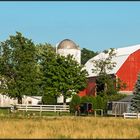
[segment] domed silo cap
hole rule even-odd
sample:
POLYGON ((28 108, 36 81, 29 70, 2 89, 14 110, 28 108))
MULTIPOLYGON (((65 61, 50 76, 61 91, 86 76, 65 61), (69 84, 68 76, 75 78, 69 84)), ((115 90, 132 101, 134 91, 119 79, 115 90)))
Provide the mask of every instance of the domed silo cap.
POLYGON ((75 45, 77 44, 73 42, 73 41, 69 39, 65 39, 61 41, 58 45, 57 49, 79 49, 77 50, 81 49, 77 46, 79 45, 75 45))

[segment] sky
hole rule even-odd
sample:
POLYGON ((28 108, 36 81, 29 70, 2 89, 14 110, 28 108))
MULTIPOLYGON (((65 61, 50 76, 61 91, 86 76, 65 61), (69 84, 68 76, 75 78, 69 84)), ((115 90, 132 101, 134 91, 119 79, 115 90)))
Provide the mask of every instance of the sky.
POLYGON ((35 43, 49 43, 54 46, 58 43, 64 39, 71 39, 82 48, 86 48, 90 50, 99 52, 111 48, 117 48, 140 44, 140 2, 134 2, 130 1, 124 2, 118 1, 114 2, 104 1, 79 1, 75 2, 69 1, 66 2, 62 1, 56 2, 58 1, 45 1, 32 1, 28 2, 24 1, 12 1, 14 2, 6 1, 8 2, 0 1, 0 41, 4 41, 9 38, 10 35, 15 35, 17 31, 22 33, 26 37, 30 39, 35 43))

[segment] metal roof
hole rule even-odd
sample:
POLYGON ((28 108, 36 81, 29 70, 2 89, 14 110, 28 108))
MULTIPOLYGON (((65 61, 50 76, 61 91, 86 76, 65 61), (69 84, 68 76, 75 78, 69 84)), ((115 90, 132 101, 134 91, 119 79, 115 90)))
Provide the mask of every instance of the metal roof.
POLYGON ((69 39, 65 39, 63 40, 59 43, 57 48, 60 49, 79 49, 77 50, 81 49, 71 40, 69 39))
POLYGON ((119 100, 119 102, 131 102, 132 98, 136 95, 129 95, 125 97, 124 98, 119 100))
MULTIPOLYGON (((136 45, 127 47, 121 48, 119 48, 115 49, 116 54, 117 55, 112 58, 112 62, 116 62, 116 66, 110 71, 107 71, 108 74, 113 74, 117 73, 117 72, 123 64, 131 54, 140 49, 140 45, 136 45)), ((109 55, 104 53, 104 52, 102 52, 100 53, 94 57, 88 60, 85 65, 84 69, 86 69, 89 75, 87 76, 90 77, 97 76, 97 73, 95 73, 91 70, 94 68, 93 64, 93 60, 97 60, 104 59, 109 55)))

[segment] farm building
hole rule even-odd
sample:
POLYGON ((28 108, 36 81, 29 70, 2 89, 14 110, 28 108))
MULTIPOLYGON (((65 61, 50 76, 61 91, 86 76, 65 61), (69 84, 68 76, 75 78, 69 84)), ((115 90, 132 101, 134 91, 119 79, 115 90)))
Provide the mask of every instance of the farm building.
MULTIPOLYGON (((121 79, 125 84, 126 82, 127 87, 126 88, 121 90, 120 93, 124 93, 128 95, 132 94, 132 92, 134 88, 135 84, 137 80, 138 73, 140 72, 140 45, 133 45, 135 46, 131 46, 122 48, 115 49, 115 51, 116 55, 112 58, 112 62, 116 62, 116 65, 111 71, 107 71, 107 73, 111 75, 117 79, 117 78, 121 79)), ((108 55, 102 52, 103 53, 100 53, 86 62, 85 67, 85 68, 88 72, 88 84, 87 88, 79 93, 80 96, 89 95, 96 95, 96 81, 97 73, 94 73, 92 69, 94 68, 93 64, 93 60, 105 59, 107 56, 108 55)))
MULTIPOLYGON (((111 71, 107 71, 107 73, 116 78, 117 81, 118 77, 120 79, 125 83, 126 83, 127 87, 126 88, 121 90, 120 93, 124 93, 128 95, 131 95, 135 85, 137 78, 138 74, 140 71, 140 45, 136 45, 132 46, 120 48, 115 49, 115 52, 116 54, 111 61, 116 63, 116 65, 111 71)), ((92 69, 94 68, 93 64, 93 60, 105 59, 106 58, 108 54, 106 54, 103 52, 101 52, 101 53, 94 57, 88 60, 85 65, 85 69, 86 69, 88 73, 88 78, 87 76, 88 83, 87 88, 80 92, 79 94, 80 96, 91 95, 96 95, 96 81, 97 73, 94 73, 92 69)), ((65 39, 56 45, 56 47, 57 53, 61 55, 67 56, 68 54, 72 54, 76 60, 80 63, 81 63, 81 51, 77 44, 73 42, 74 41, 67 39, 65 39)), ((60 97, 58 102, 63 102, 63 97, 60 97)))
POLYGON ((17 99, 11 98, 7 95, 4 95, 0 94, 0 107, 8 107, 12 104, 17 104, 17 99))
MULTIPOLYGON (((18 102, 17 98, 12 98, 7 95, 4 95, 0 94, 0 107, 10 107, 12 103, 13 105, 18 103, 18 102)), ((42 98, 41 96, 26 96, 24 95, 22 99, 22 104, 26 104, 35 105, 39 104, 41 102, 42 98)))
POLYGON ((73 57, 80 65, 81 63, 81 51, 79 47, 76 43, 69 39, 65 39, 63 40, 59 43, 56 45, 56 53, 60 54, 61 55, 66 56, 70 54, 71 55, 73 55, 73 57))
POLYGON ((132 111, 130 110, 131 102, 132 98, 136 95, 129 95, 125 97, 126 98, 121 99, 118 101, 116 101, 108 102, 108 109, 107 114, 110 115, 123 115, 124 111, 125 113, 129 113, 132 111))

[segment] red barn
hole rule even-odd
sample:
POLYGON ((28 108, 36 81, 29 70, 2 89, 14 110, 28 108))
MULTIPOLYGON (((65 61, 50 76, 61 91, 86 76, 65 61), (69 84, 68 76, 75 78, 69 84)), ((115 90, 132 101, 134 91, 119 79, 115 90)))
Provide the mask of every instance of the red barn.
MULTIPOLYGON (((119 78, 124 82, 126 83, 127 87, 126 89, 120 91, 121 93, 132 94, 132 93, 134 89, 135 84, 137 80, 138 73, 140 73, 140 45, 137 45, 133 46, 127 47, 115 49, 116 54, 117 55, 113 57, 112 62, 116 62, 116 66, 111 71, 107 71, 107 73, 112 75, 116 77, 116 79, 119 78)), ((89 74, 87 78, 88 78, 88 84, 87 88, 79 93, 80 96, 89 95, 94 95, 96 94, 95 89, 97 73, 94 73, 92 69, 94 68, 93 64, 93 60, 105 59, 107 56, 107 54, 103 53, 103 52, 101 53, 87 61, 86 65, 85 63, 85 68, 89 74)))

